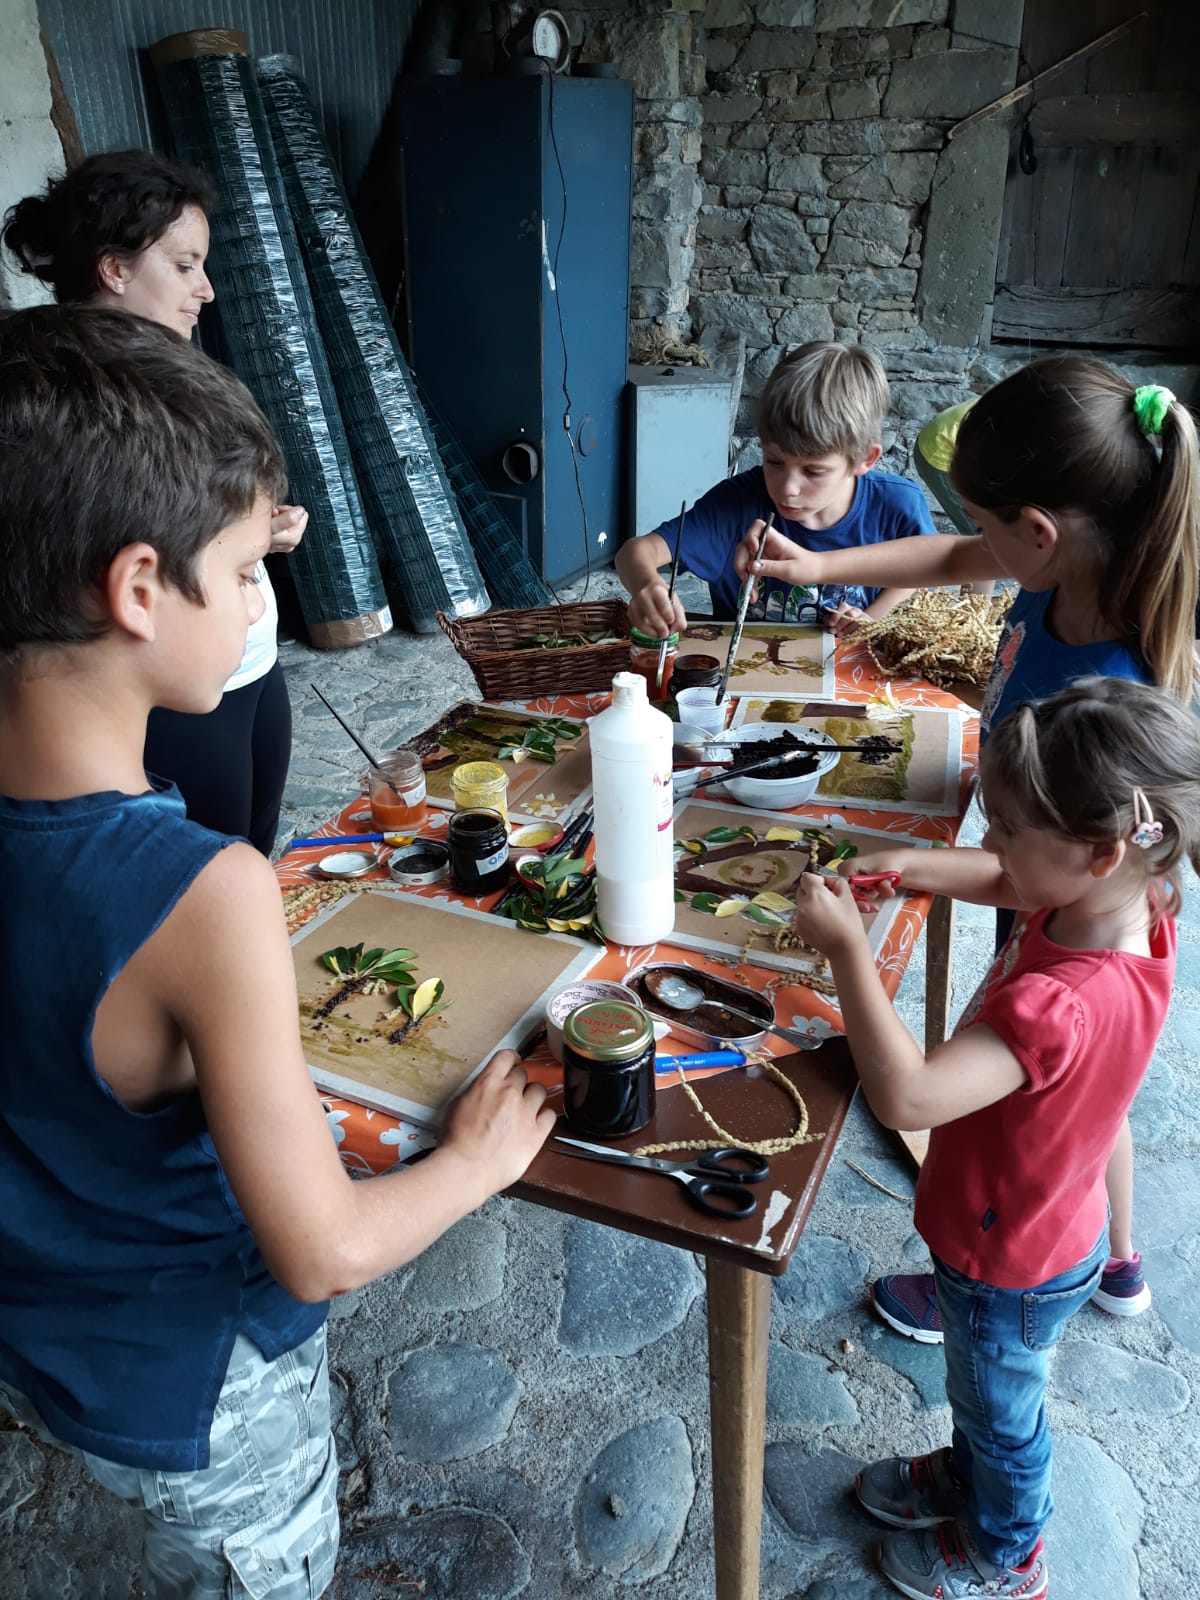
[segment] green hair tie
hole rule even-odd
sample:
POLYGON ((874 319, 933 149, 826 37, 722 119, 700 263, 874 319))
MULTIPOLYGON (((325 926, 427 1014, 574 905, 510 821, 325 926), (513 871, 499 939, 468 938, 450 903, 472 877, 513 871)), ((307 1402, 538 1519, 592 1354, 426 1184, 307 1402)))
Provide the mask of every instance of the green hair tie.
POLYGON ((1158 384, 1149 384, 1136 388, 1133 397, 1133 408, 1139 429, 1146 436, 1156 436, 1161 434, 1164 420, 1169 409, 1176 399, 1172 391, 1158 384))

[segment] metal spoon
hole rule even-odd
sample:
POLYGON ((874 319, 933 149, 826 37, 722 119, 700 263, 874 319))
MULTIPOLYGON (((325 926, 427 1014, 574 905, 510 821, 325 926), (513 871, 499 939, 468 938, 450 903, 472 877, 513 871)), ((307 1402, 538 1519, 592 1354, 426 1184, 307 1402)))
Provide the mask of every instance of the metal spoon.
POLYGON ((769 1033, 800 1049, 809 1050, 819 1049, 824 1041, 814 1038, 795 1030, 764 1024, 760 1018, 727 1004, 723 1000, 711 1002, 700 988, 675 975, 650 972, 646 977, 646 985, 652 995, 671 1008, 683 1011, 692 1010, 703 1004, 712 1003, 733 1015, 752 1024, 757 1030, 769 1033))

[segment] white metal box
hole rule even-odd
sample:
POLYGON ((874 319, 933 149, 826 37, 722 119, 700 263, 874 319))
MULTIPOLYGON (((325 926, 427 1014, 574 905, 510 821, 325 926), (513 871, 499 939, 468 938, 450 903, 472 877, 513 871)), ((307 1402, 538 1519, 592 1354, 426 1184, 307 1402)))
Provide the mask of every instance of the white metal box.
POLYGON ((684 499, 689 505, 729 473, 731 381, 707 369, 685 366, 629 366, 629 536, 642 535, 677 514, 684 499))

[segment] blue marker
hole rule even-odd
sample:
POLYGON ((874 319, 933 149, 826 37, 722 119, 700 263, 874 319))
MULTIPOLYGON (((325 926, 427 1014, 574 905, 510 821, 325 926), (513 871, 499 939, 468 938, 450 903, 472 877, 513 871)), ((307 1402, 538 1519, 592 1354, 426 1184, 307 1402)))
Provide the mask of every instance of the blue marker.
POLYGON ((656 1056, 655 1065, 656 1074, 675 1073, 680 1066, 685 1070, 707 1068, 743 1066, 749 1060, 744 1052, 733 1050, 718 1050, 709 1052, 702 1052, 686 1056, 656 1056))

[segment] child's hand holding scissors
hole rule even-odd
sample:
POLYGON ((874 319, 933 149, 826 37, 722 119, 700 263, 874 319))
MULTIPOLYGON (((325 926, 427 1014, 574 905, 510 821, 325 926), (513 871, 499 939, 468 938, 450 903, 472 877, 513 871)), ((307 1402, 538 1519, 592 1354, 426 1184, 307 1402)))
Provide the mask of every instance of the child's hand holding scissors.
POLYGON ((803 873, 797 883, 794 929, 807 943, 831 957, 865 939, 860 910, 849 882, 834 875, 803 873))
POLYGON ((902 892, 902 874, 894 854, 889 852, 878 852, 854 857, 851 870, 844 875, 861 910, 873 910, 880 900, 890 899, 902 892))

